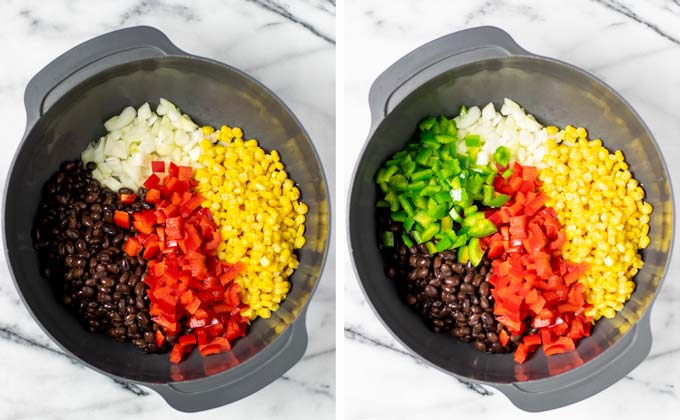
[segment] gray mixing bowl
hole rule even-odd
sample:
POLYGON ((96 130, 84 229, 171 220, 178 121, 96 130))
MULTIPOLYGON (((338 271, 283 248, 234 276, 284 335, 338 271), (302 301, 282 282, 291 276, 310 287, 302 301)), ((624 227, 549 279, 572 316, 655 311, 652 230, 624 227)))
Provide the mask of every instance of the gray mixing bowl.
POLYGON ((84 43, 67 52, 39 72, 28 84, 25 97, 27 127, 11 168, 5 190, 3 228, 6 253, 16 286, 27 307, 45 332, 67 352, 88 366, 118 380, 145 385, 160 393, 174 407, 183 411, 198 411, 230 403, 257 391, 279 377, 301 358, 307 347, 305 312, 321 274, 326 255, 329 236, 329 202, 327 186, 319 158, 307 133, 291 111, 267 88, 243 73, 222 63, 188 54, 178 49, 158 30, 147 27, 135 27, 107 34, 84 43), (306 246, 299 251, 300 266, 291 278, 292 291, 271 318, 255 320, 245 337, 236 342, 232 351, 203 358, 195 350, 187 360, 178 365, 171 365, 167 354, 146 355, 129 344, 119 343, 102 334, 91 334, 60 304, 47 281, 40 276, 30 233, 43 185, 63 161, 77 158, 90 140, 103 135, 103 122, 126 106, 139 106, 145 102, 156 104, 160 97, 168 98, 201 124, 218 125, 224 123, 241 126, 249 138, 258 138, 265 149, 279 149, 290 175, 297 183, 310 210, 306 222, 306 246))
POLYGON ((480 27, 455 33, 433 41, 408 54, 385 71, 372 86, 369 97, 372 116, 371 131, 355 170, 349 201, 349 230, 351 253, 360 284, 377 315, 392 334, 411 351, 439 369, 460 379, 490 385, 507 395, 513 403, 524 410, 539 411, 560 407, 589 397, 619 380, 646 357, 651 347, 650 308, 666 272, 673 236, 673 202, 669 174, 660 151, 651 134, 636 112, 611 88, 591 75, 569 64, 532 54, 519 47, 508 34, 494 27, 480 27), (498 108, 505 97, 512 98, 543 123, 563 126, 569 123, 586 127, 594 138, 602 138, 607 147, 623 151, 634 174, 646 189, 646 198, 654 207, 650 228, 651 244, 643 253, 645 264, 636 277, 637 287, 630 300, 613 320, 599 320, 591 336, 579 342, 576 352, 546 358, 541 350, 521 366, 515 363, 511 354, 499 355, 482 353, 446 334, 435 334, 428 329, 416 313, 401 302, 394 284, 385 276, 376 238, 375 204, 379 193, 374 180, 380 165, 413 138, 419 121, 430 115, 451 115, 462 105, 484 105, 492 101, 498 108))

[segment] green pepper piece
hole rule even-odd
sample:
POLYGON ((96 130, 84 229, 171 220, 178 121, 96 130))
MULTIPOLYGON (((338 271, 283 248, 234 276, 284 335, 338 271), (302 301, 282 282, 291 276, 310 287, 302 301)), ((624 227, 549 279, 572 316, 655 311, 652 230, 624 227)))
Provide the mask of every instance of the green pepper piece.
POLYGON ((433 223, 430 225, 422 232, 421 237, 422 242, 424 242, 428 241, 434 237, 434 235, 440 231, 440 227, 438 223, 433 223))
POLYGON ((395 190, 398 191, 404 191, 407 187, 409 185, 408 181, 403 175, 399 174, 395 174, 395 175, 391 177, 390 182, 391 187, 395 190))
POLYGON ((383 245, 387 247, 394 247, 394 236, 392 232, 388 231, 385 231, 383 235, 383 245))
POLYGON ((450 121, 443 115, 442 115, 438 118, 437 123, 437 125, 439 133, 444 133, 448 131, 448 127, 450 123, 450 121))
POLYGON ((456 141, 456 137, 449 134, 439 134, 435 136, 436 141, 437 141, 441 144, 448 144, 456 141))
POLYGON ((428 117, 419 123, 419 129, 422 131, 430 130, 435 124, 437 122, 435 117, 428 117))
POLYGON ((403 160, 405 159, 401 158, 398 158, 400 159, 393 159, 386 162, 386 167, 396 166, 400 165, 403 160))
POLYGON ((420 244, 425 241, 422 240, 422 238, 421 233, 416 230, 414 230, 411 234, 411 235, 416 242, 416 243, 420 244))
POLYGON ((484 183, 484 179, 480 176, 476 174, 473 174, 468 181, 467 189, 469 194, 474 195, 478 194, 481 190, 484 183))
POLYGON ((405 150, 403 150, 396 153, 392 156, 392 159, 402 159, 407 157, 408 156, 408 152, 405 150))
POLYGON ((427 202, 427 209, 428 211, 433 209, 437 206, 437 202, 432 197, 428 197, 427 202))
POLYGON ((421 196, 430 196, 435 194, 441 191, 441 187, 437 185, 430 185, 425 187, 419 192, 420 197, 421 196))
POLYGON ((435 247, 436 251, 437 252, 441 252, 446 250, 449 249, 452 244, 453 241, 447 237, 445 237, 438 242, 435 247))
POLYGON ((408 214, 404 211, 399 211, 391 213, 391 217, 393 221, 402 223, 405 222, 408 217, 408 214))
POLYGON ((510 196, 505 194, 498 194, 497 196, 493 198, 487 203, 485 204, 489 206, 489 207, 498 208, 503 206, 510 198, 510 196))
MULTIPOLYGON (((408 198, 405 194, 400 194, 402 195, 396 196, 396 200, 398 205, 400 204, 401 206, 408 215, 412 217, 415 213, 413 207, 410 202, 408 198)), ((391 211, 396 211, 400 209, 398 208, 396 210, 394 209, 391 211)))
POLYGON ((457 222, 457 223, 461 223, 463 222, 463 218, 459 212, 457 211, 455 207, 452 207, 449 212, 449 214, 453 220, 457 222))
POLYGON ((427 249, 430 254, 434 254, 437 252, 435 244, 431 242, 427 242, 426 245, 426 247, 427 249))
POLYGON ((392 166, 388 168, 387 168, 383 171, 379 171, 377 178, 377 182, 380 183, 384 183, 388 182, 391 177, 395 174, 396 174, 398 170, 398 166, 392 166))
POLYGON ((403 226, 405 231, 408 232, 410 232, 413 227, 413 226, 415 223, 415 221, 411 218, 407 218, 407 220, 403 222, 403 226))
POLYGON ((512 168, 507 168, 501 175, 502 177, 507 180, 512 174, 513 172, 512 168))
POLYGON ((468 238, 467 234, 458 232, 457 236, 451 245, 450 249, 453 249, 461 247, 467 244, 468 238))
POLYGON ((432 149, 428 148, 423 148, 425 149, 420 150, 417 155, 415 159, 416 162, 421 165, 426 166, 428 160, 432 154, 432 149))
POLYGON ((457 235, 453 229, 449 230, 444 231, 445 235, 452 241, 452 246, 451 244, 450 248, 453 247, 453 243, 457 240, 458 236, 457 235))
POLYGON ((507 147, 503 146, 499 146, 496 150, 493 156, 494 160, 499 164, 504 167, 507 166, 512 156, 512 155, 510 151, 507 147))
POLYGON ((484 185, 483 188, 483 203, 488 206, 488 202, 494 197, 494 189, 492 186, 488 185, 484 185))
POLYGON ((453 136, 457 136, 458 131, 457 128, 455 121, 452 119, 449 120, 448 131, 447 129, 448 134, 452 135, 453 136))
POLYGON ((397 197, 396 193, 393 191, 389 191, 385 196, 385 201, 386 201, 391 204, 390 205, 390 209, 393 213, 394 212, 398 211, 400 207, 400 202, 397 197))
POLYGON ((419 134, 419 138, 421 143, 425 141, 434 141, 435 137, 434 138, 435 134, 431 131, 424 131, 419 134))
POLYGON ((416 168, 416 163, 412 161, 405 165, 405 166, 403 170, 403 175, 407 177, 410 177, 414 172, 416 168))
POLYGON ((465 211, 466 216, 461 225, 464 227, 470 228, 476 225, 484 220, 486 220, 484 213, 478 212, 470 212, 465 211))
POLYGON ((433 173, 434 172, 430 169, 425 169, 413 173, 411 176, 411 181, 419 181, 428 179, 432 177, 433 173))
POLYGON ((410 155, 404 156, 406 157, 401 158, 400 163, 399 165, 403 172, 406 168, 407 168, 409 164, 413 162, 413 161, 410 155))
MULTIPOLYGON (((487 236, 497 232, 497 229, 493 222, 487 219, 483 219, 474 225, 470 227, 468 232, 470 236, 478 238, 487 236)), ((476 214, 482 214, 481 212, 476 214)))
POLYGON ((469 260, 468 247, 469 246, 463 246, 458 249, 458 256, 457 261, 461 263, 465 263, 469 260))
POLYGON ((442 203, 447 203, 451 200, 451 196, 449 191, 443 191, 436 193, 433 197, 437 203, 441 204, 442 203))
POLYGON ((417 208, 423 209, 427 209, 427 202, 423 197, 417 196, 413 198, 414 203, 417 208))
POLYGON ((461 105, 461 107, 459 111, 459 116, 462 116, 466 114, 468 109, 465 105, 461 105))
POLYGON ((443 232, 447 231, 451 231, 453 228, 453 219, 449 216, 444 216, 442 217, 441 218, 441 229, 443 232))
POLYGON ((408 191, 415 192, 417 193, 427 185, 424 181, 417 181, 406 185, 405 189, 408 191))
POLYGON ((388 193, 391 189, 389 185, 390 184, 384 183, 380 183, 378 184, 380 188, 383 193, 388 193))
POLYGON ((436 219, 431 216, 426 212, 422 211, 419 211, 413 218, 415 221, 425 228, 429 227, 436 219))
POLYGON ((473 237, 470 241, 467 247, 468 251, 468 256, 470 261, 475 267, 478 266, 482 259, 484 253, 481 248, 479 238, 473 237))
POLYGON ((475 147, 477 148, 481 147, 481 140, 479 135, 475 134, 467 134, 464 139, 465 143, 468 148, 475 147))
POLYGON ((433 208, 428 211, 428 214, 436 220, 441 219, 447 215, 448 210, 448 206, 445 204, 438 204, 433 208))
POLYGON ((478 207, 475 205, 470 205, 472 206, 465 207, 463 210, 463 212, 467 219, 467 216, 475 214, 478 210, 478 207))
POLYGON ((376 207, 381 208, 387 208, 391 207, 391 204, 385 200, 380 200, 376 203, 376 207))
POLYGON ((495 171, 491 171, 487 176, 485 180, 485 184, 489 185, 493 185, 496 175, 496 173, 495 171))
POLYGON ((410 248, 414 245, 412 240, 411 239, 406 233, 402 233, 401 238, 403 243, 409 248, 410 248))

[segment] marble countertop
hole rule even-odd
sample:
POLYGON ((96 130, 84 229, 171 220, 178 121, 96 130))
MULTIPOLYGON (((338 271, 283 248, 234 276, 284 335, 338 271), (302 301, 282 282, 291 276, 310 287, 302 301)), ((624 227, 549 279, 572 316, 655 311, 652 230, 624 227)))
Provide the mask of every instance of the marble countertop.
MULTIPOLYGON (((631 103, 650 127, 664 153, 676 186, 680 180, 680 141, 680 10, 678 0, 485 1, 473 0, 462 2, 412 0, 387 3, 379 0, 348 0, 345 4, 345 91, 345 148, 338 151, 339 173, 337 208, 345 210, 351 170, 365 140, 370 123, 367 98, 370 85, 381 72, 405 54, 430 40, 468 27, 494 25, 506 30, 523 47, 532 52, 566 61, 593 73, 611 85, 631 103)), ((676 418, 680 407, 680 326, 677 310, 680 300, 680 284, 673 274, 667 277, 652 311, 651 318, 654 341, 649 357, 622 380, 596 396, 568 407, 539 414, 531 414, 518 410, 500 393, 491 387, 466 385, 419 361, 397 342, 375 317, 358 286, 348 255, 345 218, 338 218, 338 279, 345 279, 344 307, 345 335, 344 405, 346 418, 353 419, 481 418, 527 419, 590 418, 609 419, 676 418)), ((680 261, 674 258, 669 273, 678 272, 680 261)))
MULTIPOLYGON (((100 34, 124 27, 148 24, 161 30, 182 50, 228 63, 252 75, 277 93, 301 120, 313 139, 324 163, 333 192, 335 120, 335 9, 334 0, 278 1, 274 0, 222 1, 128 0, 109 2, 67 1, 40 2, 10 1, 0 3, 0 48, 5 57, 0 69, 0 124, 5 151, 13 151, 23 135, 25 120, 23 96, 27 81, 47 63, 77 44, 100 34)), ((259 392, 229 406, 191 415, 172 410, 156 393, 138 386, 124 386, 81 365, 68 357, 43 333, 25 309, 15 290, 4 257, 0 264, 0 419, 106 419, 110 418, 179 419, 251 418, 312 419, 331 419, 335 410, 335 313, 334 262, 331 256, 308 313, 309 345, 304 359, 278 380, 259 392)), ((13 152, 0 154, 0 184, 4 185, 13 152)))

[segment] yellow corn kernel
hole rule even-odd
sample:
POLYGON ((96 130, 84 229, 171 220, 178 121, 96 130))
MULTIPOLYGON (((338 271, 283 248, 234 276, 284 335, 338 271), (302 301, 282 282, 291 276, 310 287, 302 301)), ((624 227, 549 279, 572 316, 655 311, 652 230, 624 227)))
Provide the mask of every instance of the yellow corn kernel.
POLYGON ((245 273, 234 279, 241 288, 243 300, 250 307, 241 313, 251 319, 271 316, 290 289, 288 278, 300 264, 292 250, 305 246, 304 226, 309 208, 306 204, 299 201, 300 193, 293 180, 289 179, 279 154, 276 150, 267 155, 255 139, 244 140, 242 129, 222 126, 218 136, 226 145, 208 143, 201 145, 202 153, 198 160, 205 166, 197 171, 198 189, 206 199, 203 206, 211 209, 221 234, 221 240, 217 250, 219 259, 233 264, 239 262, 246 265, 245 273))
POLYGON ((213 127, 209 126, 203 126, 202 129, 202 133, 207 136, 208 135, 212 134, 215 130, 213 127))
POLYGON ((586 312, 596 320, 602 317, 612 318, 629 298, 635 286, 633 279, 643 264, 638 250, 649 245, 649 223, 653 207, 644 201, 644 192, 630 172, 623 153, 617 150, 613 154, 603 146, 600 138, 589 142, 586 129, 567 126, 564 130, 564 138, 574 144, 561 143, 548 148, 544 161, 547 167, 539 172, 543 191, 548 199, 547 204, 555 209, 565 232, 567 240, 561 251, 563 258, 578 263, 585 262, 589 267, 580 280, 584 284, 586 301, 594 306, 586 312))

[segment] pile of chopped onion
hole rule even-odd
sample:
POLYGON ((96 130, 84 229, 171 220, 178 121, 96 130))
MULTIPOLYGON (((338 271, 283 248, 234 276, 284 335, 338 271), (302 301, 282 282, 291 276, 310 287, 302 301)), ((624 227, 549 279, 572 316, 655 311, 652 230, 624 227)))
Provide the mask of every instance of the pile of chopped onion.
POLYGON ((479 135, 482 141, 482 147, 477 157, 477 164, 485 165, 492 161, 493 154, 499 146, 506 146, 512 153, 514 159, 525 165, 541 167, 543 158, 547 151, 546 142, 549 136, 546 130, 531 114, 527 114, 518 104, 506 97, 499 113, 495 110, 494 106, 491 102, 482 109, 476 106, 470 108, 458 116, 454 120, 458 129, 458 138, 460 139, 456 145, 459 153, 463 153, 467 150, 464 139, 467 134, 479 135))
POLYGON ((104 185, 115 191, 125 186, 136 191, 151 174, 151 161, 173 162, 180 165, 199 167, 198 158, 201 153, 199 143, 205 136, 202 130, 188 115, 183 114, 172 102, 160 97, 160 103, 154 113, 147 102, 137 109, 130 106, 123 109, 121 113, 107 120, 104 125, 107 131, 106 135, 91 143, 81 154, 82 163, 95 162, 97 166, 92 175, 104 185))

